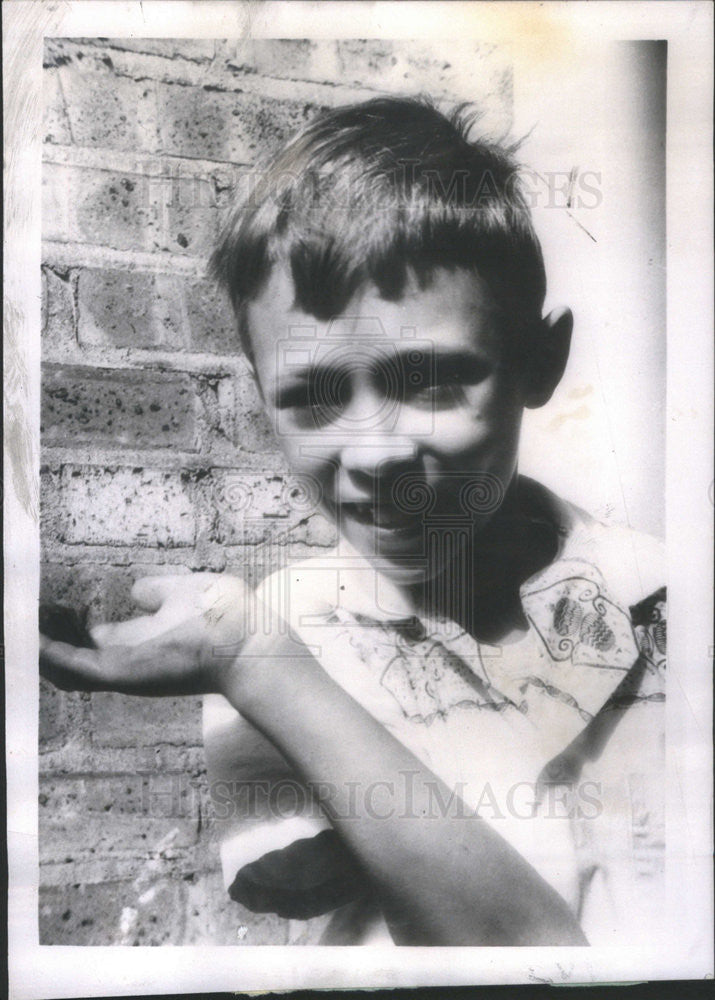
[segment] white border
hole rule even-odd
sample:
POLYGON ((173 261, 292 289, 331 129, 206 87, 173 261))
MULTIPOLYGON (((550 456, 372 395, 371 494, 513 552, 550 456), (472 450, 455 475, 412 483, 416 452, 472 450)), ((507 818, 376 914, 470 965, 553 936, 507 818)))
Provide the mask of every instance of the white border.
POLYGON ((705 977, 712 974, 711 576, 712 554, 712 206, 712 7, 708 2, 474 3, 281 3, 89 2, 49 3, 32 0, 8 0, 3 4, 6 161, 5 306, 9 333, 6 345, 6 436, 10 433, 12 454, 6 450, 5 481, 6 624, 9 860, 10 866, 9 929, 11 996, 16 999, 271 989, 541 982, 582 982, 705 977), (478 37, 519 46, 535 59, 577 37, 668 39, 668 383, 667 528, 670 570, 670 674, 668 715, 669 873, 677 934, 668 953, 629 949, 499 949, 155 948, 77 948, 37 946, 37 711, 35 605, 38 584, 37 473, 39 409, 41 69, 43 36, 234 37, 249 33, 256 37, 478 37), (683 846, 678 864, 669 846, 683 846))

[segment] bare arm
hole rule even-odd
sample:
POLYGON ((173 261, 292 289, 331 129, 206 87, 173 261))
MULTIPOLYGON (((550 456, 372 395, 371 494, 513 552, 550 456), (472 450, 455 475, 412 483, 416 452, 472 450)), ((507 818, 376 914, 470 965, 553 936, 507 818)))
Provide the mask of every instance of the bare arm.
MULTIPOLYGON (((311 655, 296 656, 297 639, 275 630, 271 636, 244 638, 243 617, 234 599, 221 605, 212 599, 209 610, 192 605, 193 617, 146 640, 153 626, 147 618, 115 627, 115 640, 126 641, 140 628, 141 642, 92 650, 42 640, 41 663, 46 677, 63 687, 153 695, 183 694, 217 691, 270 740, 314 788, 338 832, 373 881, 394 940, 403 945, 584 945, 588 943, 567 904, 518 852, 481 819, 450 814, 435 816, 431 808, 436 793, 447 803, 452 791, 325 673, 311 655), (403 808, 401 791, 407 778, 412 795, 409 812, 403 808)), ((170 600, 156 599, 164 625, 173 624, 170 600)))
POLYGON ((518 853, 483 820, 458 814, 434 815, 435 792, 448 802, 451 790, 327 675, 314 659, 307 657, 291 662, 287 658, 295 640, 274 639, 266 650, 264 639, 260 656, 244 656, 223 675, 223 692, 230 702, 276 745, 306 781, 316 787, 331 821, 372 878, 395 942, 412 945, 586 945, 587 941, 567 904, 518 853), (410 807, 406 810, 402 792, 408 780, 410 787, 410 807))

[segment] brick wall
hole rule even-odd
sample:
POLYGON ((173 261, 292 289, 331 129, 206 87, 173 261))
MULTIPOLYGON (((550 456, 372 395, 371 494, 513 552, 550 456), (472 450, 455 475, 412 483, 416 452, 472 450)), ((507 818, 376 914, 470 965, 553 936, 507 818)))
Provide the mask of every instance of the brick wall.
MULTIPOLYGON (((511 118, 511 74, 503 56, 493 46, 352 41, 331 42, 96 39, 46 41, 43 200, 42 599, 89 609, 91 622, 128 617, 130 584, 141 575, 202 570, 234 572, 256 582, 281 563, 332 543, 332 528, 294 502, 289 474, 277 452, 240 353, 229 306, 205 278, 205 267, 232 193, 257 169, 256 164, 320 109, 385 93, 427 93, 449 105, 469 98, 483 107, 485 128, 505 130, 511 118)), ((221 883, 202 758, 199 699, 158 700, 58 692, 42 682, 40 708, 40 941, 47 944, 257 944, 309 939, 305 931, 275 917, 253 915, 228 900, 221 883)))

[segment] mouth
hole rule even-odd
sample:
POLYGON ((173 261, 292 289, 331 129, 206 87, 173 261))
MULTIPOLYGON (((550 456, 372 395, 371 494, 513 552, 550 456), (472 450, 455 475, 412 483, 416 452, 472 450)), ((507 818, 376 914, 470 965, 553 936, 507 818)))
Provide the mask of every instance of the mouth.
POLYGON ((344 502, 339 505, 341 516, 366 527, 379 531, 394 534, 414 534, 422 529, 423 518, 400 510, 391 505, 377 504, 366 502, 344 502))

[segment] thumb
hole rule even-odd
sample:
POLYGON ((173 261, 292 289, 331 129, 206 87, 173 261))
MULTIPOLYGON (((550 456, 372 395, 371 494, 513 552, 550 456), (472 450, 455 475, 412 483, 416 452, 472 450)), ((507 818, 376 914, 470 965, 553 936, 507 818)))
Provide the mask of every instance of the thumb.
POLYGON ((189 573, 147 576, 136 580, 131 591, 131 599, 140 609, 149 612, 157 612, 172 598, 184 601, 188 598, 194 598, 198 608, 202 594, 215 586, 230 587, 232 578, 223 574, 207 572, 187 572, 189 573))
POLYGON ((189 574, 168 574, 143 577, 135 581, 131 591, 131 600, 141 609, 148 612, 157 612, 171 594, 186 587, 195 575, 189 574))

